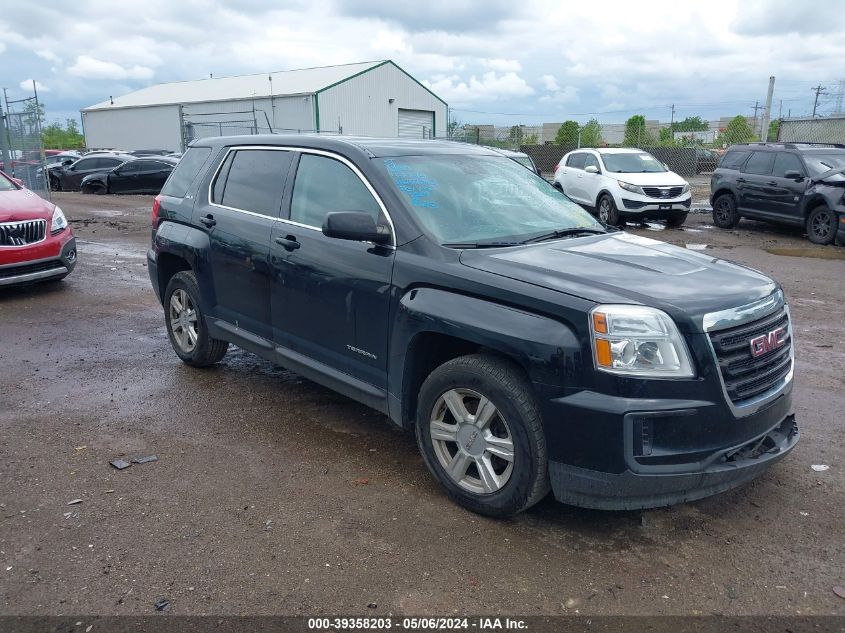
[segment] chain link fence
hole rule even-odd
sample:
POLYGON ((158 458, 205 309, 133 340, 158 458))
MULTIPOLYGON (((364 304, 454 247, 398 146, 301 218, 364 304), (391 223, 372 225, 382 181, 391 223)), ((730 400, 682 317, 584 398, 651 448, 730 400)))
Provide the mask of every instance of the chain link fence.
POLYGON ((50 199, 50 190, 47 182, 41 125, 43 110, 36 95, 16 100, 9 100, 4 93, 5 109, 2 133, 4 137, 0 146, 0 160, 2 160, 2 170, 9 175, 22 181, 24 186, 46 199, 50 199))
MULTIPOLYGON (((452 125, 450 136, 452 140, 505 149, 518 150, 530 155, 544 175, 551 176, 556 165, 566 153, 580 147, 633 147, 649 152, 675 172, 687 178, 709 175, 718 165, 727 148, 732 144, 760 141, 762 120, 739 116, 710 121, 701 121, 698 130, 679 130, 677 124, 648 120, 640 116, 638 121, 622 123, 600 123, 592 121, 585 125, 574 123, 547 123, 535 126, 452 125)), ((768 142, 780 142, 845 143, 845 116, 820 118, 780 119, 772 123, 765 135, 768 142)))

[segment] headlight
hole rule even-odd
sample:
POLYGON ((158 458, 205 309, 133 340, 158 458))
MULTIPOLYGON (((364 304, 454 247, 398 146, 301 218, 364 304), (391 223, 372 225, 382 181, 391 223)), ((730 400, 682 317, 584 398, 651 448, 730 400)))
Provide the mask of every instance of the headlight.
POLYGON ((664 312, 650 307, 626 305, 599 305, 591 311, 590 320, 595 365, 598 370, 621 375, 672 378, 689 378, 695 375, 685 343, 672 319, 664 312))
POLYGON ((644 191, 643 191, 642 187, 630 184, 620 180, 616 181, 620 187, 625 190, 634 193, 641 195, 645 195, 644 191))
POLYGON ((56 232, 61 230, 67 227, 68 223, 66 218, 63 212, 59 206, 55 206, 53 214, 51 228, 51 232, 56 232))
POLYGON ((685 183, 682 190, 682 194, 686 193, 690 191, 690 187, 689 183, 685 183))

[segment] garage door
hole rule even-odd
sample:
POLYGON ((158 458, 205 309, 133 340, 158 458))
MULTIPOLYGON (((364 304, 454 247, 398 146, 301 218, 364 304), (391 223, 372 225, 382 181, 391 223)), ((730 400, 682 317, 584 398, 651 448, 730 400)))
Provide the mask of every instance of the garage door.
POLYGON ((434 112, 430 111, 403 109, 398 109, 398 136, 406 138, 432 138, 433 134, 434 112))

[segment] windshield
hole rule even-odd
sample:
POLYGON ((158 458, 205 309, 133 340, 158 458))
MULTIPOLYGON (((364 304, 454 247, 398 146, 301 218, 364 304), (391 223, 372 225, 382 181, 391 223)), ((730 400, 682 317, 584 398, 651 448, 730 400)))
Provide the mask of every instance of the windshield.
POLYGON ((608 172, 619 173, 640 173, 667 172, 665 166, 651 155, 645 152, 638 152, 634 153, 602 153, 601 157, 608 172))
POLYGON ((442 244, 467 243, 494 240, 512 242, 551 231, 580 228, 603 231, 602 227, 593 217, 538 176, 506 157, 454 155, 427 155, 384 159, 380 161, 388 177, 422 225, 442 244))
POLYGON ((845 167, 845 152, 832 154, 804 154, 805 162, 812 176, 818 176, 832 169, 845 167))

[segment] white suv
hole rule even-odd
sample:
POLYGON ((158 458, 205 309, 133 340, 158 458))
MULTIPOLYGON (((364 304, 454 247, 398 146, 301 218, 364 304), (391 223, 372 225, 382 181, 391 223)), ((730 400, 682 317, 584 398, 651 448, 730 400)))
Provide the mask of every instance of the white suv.
POLYGON ((676 227, 683 224, 690 208, 691 197, 689 184, 650 154, 639 149, 627 148, 605 148, 601 149, 579 149, 566 154, 555 169, 554 185, 571 199, 588 208, 595 209, 600 220, 608 224, 617 225, 628 219, 665 219, 668 227, 676 227))

